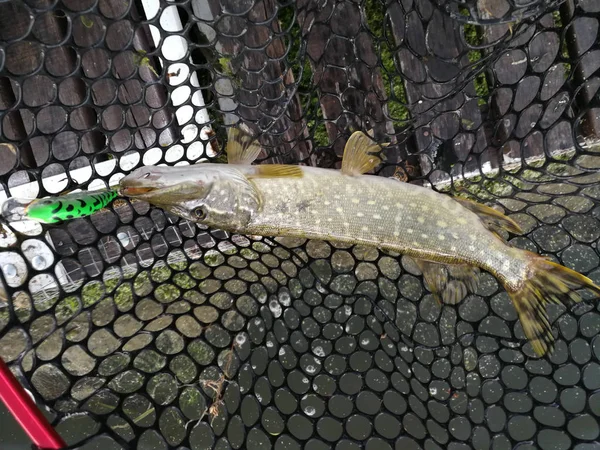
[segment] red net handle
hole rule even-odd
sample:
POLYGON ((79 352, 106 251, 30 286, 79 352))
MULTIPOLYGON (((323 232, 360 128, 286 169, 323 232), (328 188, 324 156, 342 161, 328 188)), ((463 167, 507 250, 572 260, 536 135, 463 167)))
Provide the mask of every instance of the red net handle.
POLYGON ((35 445, 39 448, 45 450, 59 450, 67 447, 60 435, 56 432, 38 408, 29 395, 15 377, 1 358, 0 360, 0 398, 23 429, 35 445))

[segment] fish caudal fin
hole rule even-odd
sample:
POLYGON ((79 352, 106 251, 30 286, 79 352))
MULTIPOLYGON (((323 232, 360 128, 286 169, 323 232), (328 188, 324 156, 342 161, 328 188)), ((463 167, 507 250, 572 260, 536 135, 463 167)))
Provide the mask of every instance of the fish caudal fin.
POLYGON ((531 262, 528 279, 516 290, 507 288, 508 293, 517 311, 522 327, 536 354, 540 356, 552 352, 554 345, 554 338, 546 307, 548 303, 563 304, 568 307, 583 300, 576 290, 587 289, 600 297, 600 287, 596 286, 591 280, 575 271, 550 261, 540 256, 527 252, 531 262))

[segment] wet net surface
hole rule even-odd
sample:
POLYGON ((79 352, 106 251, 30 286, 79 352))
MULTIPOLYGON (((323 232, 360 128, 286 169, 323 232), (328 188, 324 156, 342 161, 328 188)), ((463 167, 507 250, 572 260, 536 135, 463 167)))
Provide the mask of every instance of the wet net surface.
MULTIPOLYGON (((455 306, 440 306, 423 286, 421 274, 410 259, 368 248, 311 241, 237 236, 197 226, 142 203, 120 200, 96 215, 55 226, 13 224, 1 238, 0 267, 6 294, 0 313, 0 355, 40 401, 54 411, 54 424, 70 445, 83 448, 310 449, 514 448, 593 449, 600 434, 600 316, 595 301, 569 310, 550 306, 557 343, 553 357, 537 358, 528 344, 506 293, 489 274, 482 274, 478 291, 455 306)), ((524 228, 524 236, 507 236, 513 245, 541 253, 600 282, 599 100, 600 75, 599 8, 597 1, 519 1, 302 1, 295 2, 214 0, 185 2, 110 0, 0 1, 0 179, 4 197, 41 197, 77 189, 107 187, 141 164, 188 164, 204 159, 221 161, 226 126, 241 121, 257 133, 264 150, 260 161, 339 167, 344 144, 354 129, 370 130, 379 142, 391 142, 379 174, 432 186, 497 205, 524 228)))

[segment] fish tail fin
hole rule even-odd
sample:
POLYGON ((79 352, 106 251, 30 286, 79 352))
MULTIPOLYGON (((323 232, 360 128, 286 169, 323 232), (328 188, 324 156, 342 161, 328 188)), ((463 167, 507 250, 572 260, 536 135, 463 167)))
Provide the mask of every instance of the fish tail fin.
POLYGON ((546 307, 548 303, 562 304, 568 307, 583 300, 577 290, 586 289, 593 292, 596 296, 600 296, 600 287, 594 284, 590 279, 579 273, 561 265, 553 262, 533 253, 527 252, 526 257, 529 261, 528 278, 515 290, 507 286, 506 289, 516 309, 525 334, 531 343, 534 351, 540 356, 552 352, 554 345, 554 338, 546 307))

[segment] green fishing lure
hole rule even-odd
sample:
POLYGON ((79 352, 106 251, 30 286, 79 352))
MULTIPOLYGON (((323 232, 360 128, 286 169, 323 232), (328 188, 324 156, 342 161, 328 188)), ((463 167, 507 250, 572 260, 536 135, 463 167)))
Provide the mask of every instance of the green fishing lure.
POLYGON ((57 197, 35 200, 27 205, 24 209, 24 215, 28 219, 48 224, 58 223, 67 220, 84 217, 91 215, 105 207, 112 202, 119 195, 117 190, 104 190, 104 191, 80 192, 57 197))

